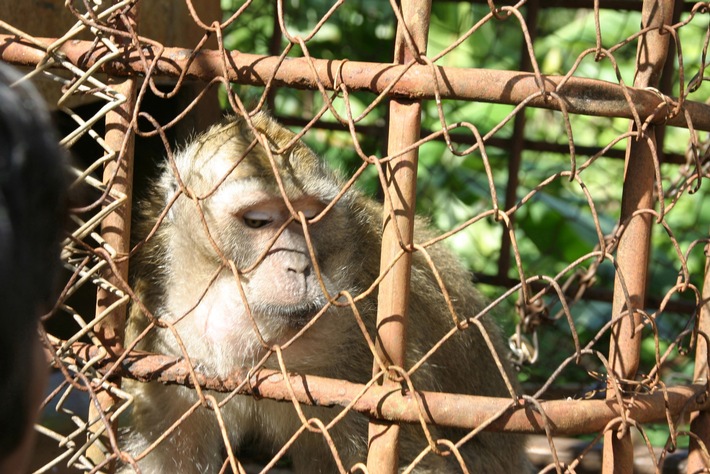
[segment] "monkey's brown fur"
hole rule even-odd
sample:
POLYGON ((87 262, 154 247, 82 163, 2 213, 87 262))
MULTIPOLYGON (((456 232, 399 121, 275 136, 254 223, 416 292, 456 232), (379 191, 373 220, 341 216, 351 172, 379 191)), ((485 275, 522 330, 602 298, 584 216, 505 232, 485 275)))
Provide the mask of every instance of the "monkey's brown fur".
MULTIPOLYGON (((225 262, 232 261, 242 273, 254 265, 262 254, 266 255, 256 268, 240 276, 248 304, 266 344, 284 344, 327 303, 311 260, 300 222, 291 222, 267 252, 269 242, 284 222, 291 217, 278 188, 267 152, 258 144, 242 159, 254 136, 242 118, 212 128, 175 155, 180 179, 192 194, 181 193, 154 234, 132 262, 135 290, 142 303, 157 317, 174 323, 191 359, 204 372, 221 375, 252 366, 268 352, 259 341, 239 291, 235 276, 225 262)), ((378 276, 383 206, 351 188, 317 221, 308 226, 322 280, 331 298, 345 290, 356 296, 369 288, 378 276)), ((283 353, 289 371, 367 382, 371 377, 373 357, 348 306, 330 309, 283 353)), ((413 376, 416 389, 508 397, 509 393, 478 329, 472 325, 446 342, 413 376)), ((200 407, 138 464, 144 472, 218 472, 226 457, 215 413, 200 407)), ((292 404, 236 396, 221 410, 234 447, 248 443, 272 453, 281 448, 301 425, 292 404)), ((132 383, 127 386, 136 399, 124 438, 124 447, 135 456, 141 453, 197 401, 194 390, 182 387, 132 383)), ((345 182, 299 141, 282 155, 274 155, 284 188, 296 211, 302 211, 308 220, 320 214, 342 188, 345 182)), ((422 255, 414 254, 407 345, 408 368, 454 326, 437 282, 422 255)), ((521 436, 481 433, 460 448, 470 472, 523 473, 527 465, 521 436)), ((469 275, 448 250, 438 245, 428 249, 443 278, 460 319, 472 316, 483 306, 469 275)), ((366 459, 367 419, 357 414, 349 414, 330 431, 345 469, 366 459)), ((289 452, 297 473, 337 472, 333 457, 321 434, 303 433, 289 452)), ((180 186, 171 167, 167 167, 149 199, 144 202, 137 225, 140 235, 145 237, 180 186)), ((138 349, 178 356, 182 354, 171 330, 153 328, 139 344, 138 349)), ((283 148, 294 135, 263 113, 251 118, 256 129, 267 138, 272 150, 283 148)), ((427 446, 420 426, 404 426, 401 437, 400 463, 404 467, 427 446)), ((454 456, 443 457, 430 453, 417 465, 416 472, 459 472, 454 456)), ((372 336, 376 319, 376 291, 357 306, 372 336)), ((134 340, 149 323, 136 304, 132 306, 127 339, 134 340)), ((340 409, 304 407, 307 417, 317 417, 327 423, 340 409)), ((421 219, 416 220, 414 241, 421 242, 434 236, 421 219)), ((466 433, 457 429, 433 429, 434 436, 457 441, 466 433)), ((496 325, 484 319, 486 330, 500 349, 501 342, 496 325)), ((276 367, 276 356, 272 356, 266 366, 276 367)))

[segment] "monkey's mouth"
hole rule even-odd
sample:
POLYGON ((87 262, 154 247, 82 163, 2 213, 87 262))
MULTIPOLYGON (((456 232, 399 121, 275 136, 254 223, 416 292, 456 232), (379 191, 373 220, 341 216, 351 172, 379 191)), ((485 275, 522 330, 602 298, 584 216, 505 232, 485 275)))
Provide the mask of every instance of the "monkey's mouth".
POLYGON ((279 320, 280 323, 294 329, 301 329, 309 323, 313 318, 324 306, 321 302, 313 302, 302 305, 288 306, 271 306, 265 309, 264 313, 271 318, 279 320))

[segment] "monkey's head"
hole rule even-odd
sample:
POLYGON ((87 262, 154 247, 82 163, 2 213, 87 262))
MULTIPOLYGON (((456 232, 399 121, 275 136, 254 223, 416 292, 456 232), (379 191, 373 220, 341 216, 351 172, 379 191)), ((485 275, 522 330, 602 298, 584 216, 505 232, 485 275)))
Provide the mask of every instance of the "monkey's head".
MULTIPOLYGON (((165 255, 165 306, 180 332, 190 331, 205 348, 229 352, 224 358, 232 358, 236 350, 244 360, 262 352, 254 327, 254 323, 267 343, 282 343, 303 327, 341 290, 353 291, 353 264, 356 260, 357 219, 352 216, 353 193, 349 192, 333 202, 343 186, 342 180, 307 147, 299 141, 292 142, 295 135, 264 114, 258 114, 251 119, 258 135, 240 118, 214 127, 175 155, 175 169, 167 169, 159 184, 164 206, 169 205, 176 193, 180 194, 172 204, 160 228, 165 255)), ((323 324, 332 314, 326 314, 313 328, 323 324)))

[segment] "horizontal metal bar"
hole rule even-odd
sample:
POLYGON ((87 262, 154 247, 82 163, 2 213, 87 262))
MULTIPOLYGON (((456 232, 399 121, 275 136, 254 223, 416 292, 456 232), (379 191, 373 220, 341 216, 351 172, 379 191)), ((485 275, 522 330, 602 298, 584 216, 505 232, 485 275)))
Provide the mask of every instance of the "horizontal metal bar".
MULTIPOLYGON (((531 140, 523 140, 523 148, 527 151, 539 151, 565 155, 565 159, 569 160, 570 149, 567 143, 562 144, 531 140)), ((659 162, 682 165, 687 163, 688 159, 683 154, 659 151, 659 162)), ((313 123, 312 128, 349 133, 348 128, 340 123, 320 120, 313 123)), ((356 132, 370 137, 383 136, 383 128, 378 125, 355 125, 356 132)), ((512 138, 493 136, 486 140, 486 146, 500 148, 506 150, 511 148, 512 138)), ((289 116, 277 115, 278 121, 285 125, 302 128, 309 124, 310 120, 289 116)), ((471 145, 476 143, 476 137, 470 134, 455 132, 449 134, 451 142, 471 145)), ((602 151, 603 147, 575 145, 575 156, 592 156, 602 151)), ((604 153, 603 158, 625 159, 626 150, 612 148, 604 153)), ((426 136, 432 134, 433 130, 422 128, 421 135, 426 136)), ((442 142, 446 140, 443 135, 439 135, 433 140, 442 142)))
MULTIPOLYGON (((514 71, 454 68, 423 65, 413 65, 404 73, 405 66, 391 64, 306 58, 287 58, 281 63, 278 57, 248 54, 233 50, 227 57, 229 66, 224 76, 233 83, 263 86, 273 77, 273 85, 313 90, 320 86, 332 91, 336 83, 346 85, 350 91, 367 91, 379 94, 387 90, 389 95, 414 99, 434 99, 438 83, 440 98, 498 103, 513 105, 524 103, 528 106, 560 111, 562 107, 554 98, 540 96, 541 88, 533 74, 514 71)), ((655 92, 594 79, 571 77, 558 89, 565 77, 559 76, 543 76, 545 92, 556 92, 568 113, 633 119, 633 114, 624 92, 626 92, 642 120, 652 115, 663 101, 655 92)), ((208 81, 223 75, 221 52, 214 50, 193 51, 180 48, 165 48, 152 72, 153 78, 178 78, 183 72, 188 79, 208 81)), ((0 35, 0 60, 17 65, 34 66, 46 59, 44 50, 10 35, 0 35)), ((89 68, 107 52, 94 48, 93 42, 76 40, 65 43, 58 51, 74 64, 89 68)), ((117 76, 138 76, 147 74, 148 66, 141 61, 136 50, 103 65, 98 71, 117 76)), ((695 129, 710 131, 710 106, 686 100, 685 107, 691 117, 695 129)), ((688 127, 683 113, 667 120, 666 125, 688 127)), ((144 45, 143 54, 148 58, 154 58, 159 51, 151 45, 144 45)), ((51 44, 55 39, 37 38, 40 43, 51 44)))
MULTIPOLYGON (((563 9, 593 9, 595 0, 539 0, 539 7, 542 9, 558 8, 563 9)), ((603 10, 607 9, 620 11, 641 11, 642 7, 642 2, 638 0, 599 0, 599 9, 603 10)), ((488 0, 433 0, 437 3, 457 3, 462 2, 486 5, 488 0)), ((681 3, 681 11, 691 11, 697 2, 693 1, 685 1, 681 3)))
MULTIPOLYGON (((536 405, 522 400, 515 408, 511 399, 431 392, 418 392, 421 411, 416 397, 397 388, 372 386, 362 393, 365 385, 310 375, 289 374, 288 385, 281 373, 274 370, 262 369, 254 372, 246 384, 247 371, 239 372, 225 378, 218 378, 197 372, 197 382, 202 388, 222 392, 231 392, 238 388, 238 393, 284 401, 291 401, 289 383, 299 403, 310 405, 347 407, 356 398, 352 410, 371 417, 400 422, 418 423, 421 415, 427 423, 466 429, 472 429, 487 421, 491 414, 511 408, 489 426, 487 430, 529 433, 545 433, 545 424, 539 410, 544 412, 551 435, 574 435, 602 432, 610 421, 620 416, 621 410, 627 410, 627 417, 640 423, 665 422, 667 413, 672 416, 710 408, 710 402, 703 384, 670 387, 664 392, 659 390, 649 394, 637 394, 625 400, 622 408, 615 400, 563 400, 541 401, 536 405)), ((113 374, 140 380, 193 387, 188 363, 180 358, 133 351, 113 370, 113 374)), ((87 343, 76 343, 62 357, 71 359, 70 352, 79 360, 91 360, 99 354, 100 348, 87 343)), ((107 357, 92 366, 103 373, 115 364, 115 359, 107 357)))

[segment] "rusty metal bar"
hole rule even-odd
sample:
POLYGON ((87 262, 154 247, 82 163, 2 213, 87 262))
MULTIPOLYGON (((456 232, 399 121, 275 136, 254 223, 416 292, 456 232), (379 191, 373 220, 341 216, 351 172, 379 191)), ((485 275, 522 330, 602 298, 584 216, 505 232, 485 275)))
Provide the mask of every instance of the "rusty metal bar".
MULTIPOLYGON (((381 93, 391 85, 390 95, 422 100, 434 98, 433 68, 428 65, 413 65, 401 78, 397 79, 406 66, 365 62, 312 59, 312 69, 307 58, 290 58, 279 65, 277 57, 246 54, 235 51, 229 55, 231 66, 227 79, 235 83, 262 86, 273 76, 273 85, 302 89, 317 90, 319 81, 326 89, 332 90, 337 77, 341 78, 338 83, 343 84, 351 90, 381 93)), ((556 110, 560 110, 559 104, 554 100, 540 96, 529 98, 541 91, 533 74, 510 71, 435 67, 441 79, 438 83, 442 99, 468 100, 516 105, 526 101, 527 106, 556 110)), ((559 91, 569 113, 632 119, 633 115, 621 85, 598 80, 571 77, 559 91)), ((221 57, 219 51, 205 50, 197 53, 193 62, 188 61, 192 51, 179 48, 166 48, 153 73, 154 78, 177 78, 184 70, 188 79, 208 81, 221 75, 221 57)), ((44 50, 23 42, 11 35, 0 35, 0 60, 17 65, 34 66, 46 57, 44 50)), ((66 42, 59 50, 71 63, 92 67, 103 53, 92 48, 92 43, 87 41, 66 42)), ((140 76, 147 72, 137 53, 133 52, 127 56, 102 67, 98 71, 117 76, 140 76)), ((654 92, 636 88, 626 87, 629 97, 642 120, 651 115, 663 101, 654 92)), ((710 106, 686 100, 685 107, 691 116, 695 130, 710 131, 710 106)), ((546 91, 554 91, 563 80, 562 76, 543 76, 546 91)), ((668 119, 667 125, 687 128, 684 113, 668 119)), ((151 58, 157 52, 149 45, 142 46, 151 58)), ((50 44, 54 39, 37 38, 43 43, 50 44)))
MULTIPOLYGON (((289 375, 288 384, 281 371, 266 369, 251 372, 244 370, 222 378, 196 372, 195 381, 190 377, 191 370, 187 361, 177 357, 133 351, 115 368, 115 358, 106 358, 92 366, 102 373, 111 370, 118 375, 143 381, 193 387, 196 380, 202 388, 227 394, 237 389, 239 394, 267 398, 292 404, 292 389, 297 402, 307 405, 346 407, 355 400, 352 410, 374 418, 417 424, 421 413, 427 423, 472 430, 482 423, 490 422, 490 413, 500 411, 510 405, 510 399, 435 392, 416 392, 425 410, 421 411, 415 396, 390 387, 372 386, 363 393, 364 385, 323 377, 298 374, 289 375)), ((705 383, 668 387, 666 391, 659 390, 649 394, 640 394, 618 406, 617 400, 572 399, 541 401, 535 406, 525 402, 488 426, 486 430, 544 434, 544 422, 537 407, 541 408, 548 420, 548 427, 553 435, 574 435, 598 433, 613 419, 618 419, 623 410, 629 409, 628 416, 642 423, 666 422, 666 408, 672 416, 693 411, 710 409, 710 399, 705 394, 705 383)), ((93 360, 101 349, 88 343, 75 343, 67 354, 80 360, 93 360)))
MULTIPOLYGON (((557 8, 564 9, 594 9, 595 0, 540 0, 540 6, 545 9, 557 8)), ((637 0, 599 0, 599 8, 620 11, 641 11, 642 7, 642 3, 637 0)), ((462 2, 487 5, 487 0, 435 0, 435 2, 462 2)), ((686 2, 681 0, 681 4, 683 11, 691 11, 696 2, 686 2)))
MULTIPOLYGON (((108 146, 117 151, 115 159, 105 165, 103 178, 105 183, 111 183, 114 191, 126 197, 125 202, 113 212, 106 217, 102 223, 102 237, 105 242, 105 246, 115 253, 116 266, 120 271, 120 275, 109 274, 104 276, 108 281, 117 284, 119 279, 126 281, 128 274, 128 263, 127 256, 130 249, 131 207, 134 138, 129 123, 135 105, 136 87, 136 79, 127 79, 120 84, 116 84, 113 89, 127 97, 127 102, 106 116, 106 133, 105 140, 108 146)), ((110 355, 120 354, 122 349, 127 311, 127 303, 116 306, 110 315, 94 326, 94 332, 110 355)), ((119 402, 108 390, 99 390, 95 395, 101 407, 101 411, 92 403, 89 409, 89 420, 97 420, 101 414, 110 413, 113 406, 119 402)), ((87 455, 96 466, 103 462, 109 451, 110 440, 105 432, 87 451, 87 455)), ((115 293, 98 286, 97 293, 96 315, 102 314, 120 298, 115 293)), ((105 428, 100 421, 89 428, 92 432, 105 428)), ((114 466, 110 464, 107 469, 100 472, 113 472, 114 466)), ((112 379, 111 383, 120 386, 120 379, 112 379)))
MULTIPOLYGON (((629 139, 623 190, 620 223, 625 229, 619 240, 616 258, 617 265, 612 306, 612 318, 618 321, 612 325, 609 354, 610 370, 609 379, 614 378, 621 387, 625 380, 633 380, 638 369, 641 343, 641 332, 638 328, 643 316, 636 310, 644 310, 650 247, 650 237, 653 218, 651 214, 640 214, 636 212, 655 208, 653 194, 655 178, 654 167, 655 153, 655 127, 651 126, 637 139, 629 139)), ((657 87, 669 47, 670 34, 653 30, 639 38, 634 87, 657 87)), ((627 473, 633 471, 633 446, 629 427, 622 424, 619 428, 607 431, 604 436, 603 459, 603 473, 627 473)), ((645 0, 642 15, 642 27, 669 25, 672 17, 674 0, 645 0)), ((607 383, 607 399, 613 399, 617 396, 613 384, 607 383)))
MULTIPOLYGON (((388 197, 385 204, 381 254, 381 268, 388 268, 402 249, 411 249, 413 242, 418 156, 417 148, 387 163, 384 168, 388 197)), ((406 329, 409 298, 412 254, 408 252, 394 264, 379 286, 378 297, 376 347, 378 358, 388 366, 405 368, 406 329)), ((431 1, 405 0, 401 2, 401 20, 397 28, 394 58, 395 63, 403 64, 425 55, 431 7, 431 1), (413 50, 407 43, 407 36, 411 37, 413 50)), ((371 419, 369 425, 367 466, 370 473, 377 474, 396 474, 399 470, 398 456, 400 425, 378 419, 371 419)), ((396 98, 391 101, 389 111, 388 154, 394 154, 410 146, 420 138, 421 118, 421 102, 414 100, 396 98)), ((399 383, 393 381, 399 378, 396 372, 388 372, 378 383, 395 391, 401 389, 399 383)), ((373 362, 373 376, 382 371, 377 359, 373 362)))
MULTIPOLYGON (((696 310, 696 306, 694 302, 680 299, 664 301, 664 295, 647 295, 646 304, 646 309, 657 310, 663 305, 664 311, 681 313, 690 315, 696 310)), ((520 280, 515 278, 503 278, 493 275, 482 273, 476 273, 474 278, 476 282, 485 284, 510 288, 520 284, 520 280)), ((594 301, 613 302, 613 291, 602 288, 592 286, 585 290, 585 301, 594 301)), ((531 289, 537 292, 547 287, 549 283, 542 281, 533 281, 529 283, 531 289)), ((573 284, 567 290, 566 295, 575 295, 579 290, 579 285, 573 284)))
MULTIPOLYGON (((696 384, 707 386, 710 375, 708 364, 708 356, 710 332, 710 242, 705 247, 706 260, 704 281, 702 291, 702 298, 699 315, 694 375, 694 380, 696 384)), ((691 436, 690 440, 687 473, 702 472, 710 467, 710 456, 707 455, 710 448, 710 413, 707 409, 691 414, 691 431, 697 438, 691 436)))
MULTIPOLYGON (((272 4, 273 11, 272 12, 272 29, 273 27, 272 35, 269 42, 269 55, 274 56, 278 56, 282 49, 283 32, 282 32, 280 27, 278 10, 276 6, 277 1, 273 1, 272 4)), ((277 88, 271 88, 268 93, 267 98, 267 105, 270 111, 276 110, 275 103, 277 88)))
MULTIPOLYGON (((104 242, 103 246, 115 261, 118 275, 111 270, 104 277, 118 288, 120 281, 128 281, 128 254, 130 250, 131 215, 131 202, 133 183, 134 151, 134 136, 131 123, 136 105, 137 87, 137 79, 129 78, 111 86, 115 91, 125 97, 126 101, 105 116, 105 142, 110 149, 115 151, 115 159, 110 161, 104 166, 103 181, 106 186, 112 188, 112 196, 121 196, 126 200, 104 219, 101 226, 101 235, 104 242)), ((127 302, 115 307, 110 314, 92 329, 110 356, 122 353, 127 313, 127 302)), ((111 413, 112 408, 119 402, 108 390, 98 390, 96 395, 100 408, 91 403, 89 411, 89 420, 97 419, 101 414, 111 413)), ((103 462, 109 451, 110 439, 105 432, 87 451, 87 455, 97 466, 103 462)), ((103 314, 119 301, 119 295, 102 287, 97 287, 96 315, 103 314)), ((138 6, 134 5, 124 17, 135 31, 138 6)), ((117 37, 112 40, 124 48, 129 48, 130 43, 117 37)), ((90 427, 92 432, 105 428, 102 421, 90 427)), ((115 466, 113 462, 100 472, 114 472, 115 466)), ((120 378, 113 378, 110 383, 120 386, 120 378)))
MULTIPOLYGON (((677 69, 675 66, 675 62, 677 51, 675 48, 668 48, 667 55, 665 61, 666 67, 664 67, 660 78, 658 87, 662 94, 668 95, 673 93, 673 91, 677 69)), ((665 145, 666 129, 665 125, 660 125, 656 127, 656 135, 658 155, 660 162, 666 162, 666 158, 664 150, 665 145)), ((674 0, 673 14, 671 20, 672 24, 676 24, 680 21, 684 0, 674 0)))
MULTIPOLYGON (((131 209, 134 156, 134 136, 131 124, 132 116, 136 105, 137 81, 133 79, 128 79, 119 84, 112 85, 113 90, 126 97, 126 102, 106 115, 105 122, 106 129, 105 142, 112 149, 116 151, 116 158, 105 165, 103 175, 104 184, 111 187, 113 195, 122 195, 125 202, 103 220, 101 234, 107 249, 112 254, 120 275, 109 274, 104 277, 119 288, 121 281, 127 281, 128 273, 128 254, 130 250, 131 209)), ((121 353, 128 305, 124 304, 114 310, 110 318, 107 318, 95 327, 95 331, 104 345, 112 354, 121 353)), ((105 311, 118 300, 118 295, 99 286, 97 298, 97 314, 105 311)))
MULTIPOLYGON (((515 117, 512 135, 509 148, 508 173, 505 197, 505 210, 513 207, 517 201, 517 195, 520 178, 519 174, 524 146, 525 128, 526 122, 525 109, 521 109, 515 117)), ((501 247, 498 262, 498 276, 504 278, 508 276, 512 254, 510 233, 503 230, 501 238, 501 247)), ((532 0, 527 5, 526 21, 531 42, 534 42, 537 36, 537 25, 539 9, 539 0, 532 0)), ((520 46, 521 53, 520 66, 520 71, 530 71, 532 67, 531 59, 527 51, 525 40, 523 39, 520 46)), ((509 216, 509 226, 514 226, 516 213, 509 216)))
MULTIPOLYGON (((540 151, 569 156, 569 145, 530 140, 523 140, 523 149, 530 151, 540 151)), ((513 139, 492 136, 486 140, 486 147, 495 147, 508 150, 512 147, 513 139)), ((310 128, 318 129, 347 132, 347 128, 337 122, 316 121, 310 128)), ((588 157, 601 153, 602 147, 575 145, 575 152, 577 157, 588 157)), ((290 116, 278 116, 279 123, 296 126, 302 128, 311 123, 311 120, 290 116)), ((682 153, 663 153, 661 162, 680 165, 687 164, 687 159, 682 153)), ((478 141, 476 137, 469 134, 452 132, 449 135, 453 143, 474 144, 478 141)), ((383 128, 378 125, 356 125, 355 129, 357 133, 370 136, 379 135, 383 128)), ((625 159, 626 150, 608 149, 603 155, 604 158, 619 159, 625 159)), ((432 131, 422 127, 421 134, 425 136, 431 134, 432 131)), ((433 140, 444 142, 445 136, 438 136, 433 140)), ((547 156, 546 155, 542 157, 543 161, 547 156)), ((555 157, 553 161, 559 159, 555 157)))

